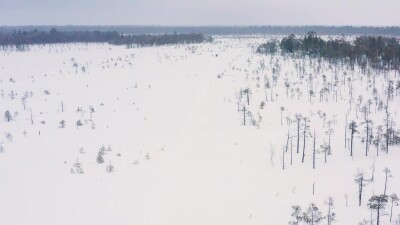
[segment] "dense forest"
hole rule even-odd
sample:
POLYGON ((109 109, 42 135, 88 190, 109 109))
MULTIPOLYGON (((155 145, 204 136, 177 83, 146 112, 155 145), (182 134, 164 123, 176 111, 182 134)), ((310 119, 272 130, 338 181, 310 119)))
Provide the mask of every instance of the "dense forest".
POLYGON ((127 35, 119 33, 115 31, 109 31, 105 32, 99 31, 59 31, 54 28, 47 32, 35 29, 31 31, 15 31, 11 33, 0 33, 0 46, 15 46, 19 47, 24 45, 39 44, 73 43, 107 43, 117 45, 127 45, 128 47, 162 45, 171 44, 194 43, 201 43, 212 39, 201 34, 189 33, 179 33, 157 35, 153 34, 133 35, 127 35))
POLYGON ((399 40, 393 37, 375 36, 359 36, 352 40, 346 39, 345 37, 324 39, 316 35, 316 32, 311 31, 302 37, 297 37, 293 34, 283 38, 280 42, 274 40, 261 44, 257 49, 258 53, 272 54, 276 53, 280 49, 283 54, 297 54, 326 59, 332 62, 336 62, 340 61, 350 63, 353 67, 356 62, 362 69, 368 66, 377 69, 393 69, 398 70, 400 65, 400 44, 399 40))
POLYGON ((172 34, 176 32, 179 33, 201 33, 207 35, 249 35, 256 34, 279 35, 288 35, 292 34, 301 35, 305 35, 308 31, 312 30, 322 35, 369 35, 400 36, 400 27, 381 27, 363 26, 359 27, 351 26, 133 26, 127 25, 125 26, 46 26, 0 26, 0 33, 12 33, 15 31, 30 31, 35 29, 48 32, 53 28, 55 28, 60 31, 100 31, 105 32, 116 31, 120 33, 141 35, 144 34, 172 34))

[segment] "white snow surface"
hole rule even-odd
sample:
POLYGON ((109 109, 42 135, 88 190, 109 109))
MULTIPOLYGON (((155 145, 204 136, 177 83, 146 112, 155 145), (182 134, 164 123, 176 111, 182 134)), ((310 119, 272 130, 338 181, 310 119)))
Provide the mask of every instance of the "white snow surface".
MULTIPOLYGON (((255 54, 255 47, 269 38, 254 36, 218 37, 211 43, 172 46, 132 48, 102 44, 78 44, 31 46, 29 51, 0 50, 0 144, 5 149, 0 155, 0 225, 86 225, 90 224, 103 225, 244 225, 289 224, 292 205, 300 205, 304 209, 313 201, 325 216, 327 209, 326 200, 331 196, 335 201, 336 224, 349 225, 371 218, 367 204, 372 194, 384 193, 384 168, 388 167, 393 175, 388 182, 388 194, 395 193, 400 187, 399 147, 392 146, 388 155, 381 150, 377 158, 375 145, 370 145, 369 155, 365 156, 365 143, 361 142, 365 127, 359 123, 359 131, 354 140, 354 157, 349 157, 349 148, 344 146, 345 116, 349 111, 348 120, 362 122, 363 114, 349 109, 349 92, 347 84, 339 86, 341 97, 336 101, 331 98, 321 102, 317 93, 310 103, 307 96, 308 81, 299 84, 294 59, 286 57, 255 54), (301 113, 311 119, 310 132, 316 131, 316 147, 327 141, 326 128, 317 112, 325 112, 328 120, 333 118, 332 153, 325 164, 323 153, 317 153, 316 168, 312 168, 312 137, 308 137, 305 162, 301 163, 302 138, 299 153, 294 152, 291 166, 289 151, 285 153, 285 170, 281 167, 288 129, 293 140, 293 152, 296 148, 296 124, 287 125, 286 117, 294 118, 294 114, 301 113), (357 170, 365 172, 366 179, 370 179, 375 160, 375 179, 366 186, 363 195, 362 206, 358 206, 358 187, 354 180, 357 170), (243 125, 243 112, 238 110, 238 97, 240 89, 251 88, 250 106, 243 95, 240 101, 240 110, 244 105, 251 111, 256 123, 243 125), (276 63, 281 65, 277 84, 273 89, 273 101, 265 99, 264 77, 272 81, 272 69, 276 63), (303 88, 303 95, 298 99, 295 91, 286 96, 285 78, 303 88), (102 145, 111 147, 112 151, 106 151, 103 164, 97 163, 96 158, 102 145), (7 109, 13 114, 13 120, 8 122, 2 117, 7 109), (82 164, 83 174, 78 174, 73 165, 78 161, 82 164), (25 110, 20 98, 28 91, 25 110), (106 168, 112 162, 114 172, 107 173, 106 168), (66 128, 58 127, 61 120, 65 120, 66 128), (259 107, 262 100, 266 103, 263 109, 259 107), (6 138, 8 132, 12 135, 12 141, 6 138), (79 119, 83 126, 75 126, 79 119), (281 126, 281 108, 284 121, 281 126), (345 195, 349 196, 346 208, 345 195), (315 194, 311 193, 315 182, 315 194), (95 109, 91 116, 90 107, 95 109)), ((369 98, 372 88, 367 89, 368 80, 373 76, 360 75, 359 68, 346 76, 352 77, 356 105, 358 95, 369 98)), ((323 70, 313 84, 316 88, 322 86, 322 74, 326 74, 328 82, 335 72, 325 61, 323 70)), ((393 71, 386 75, 376 75, 377 92, 384 98, 385 76, 396 78, 393 71)), ((392 118, 398 122, 399 98, 395 96, 390 108, 392 118)), ((371 117, 378 124, 383 124, 384 112, 374 113, 375 107, 373 103, 371 117)), ((395 224, 400 207, 394 207, 392 223, 386 215, 382 220, 386 224, 395 224)), ((314 73, 312 64, 306 63, 308 70, 305 74, 314 73)), ((340 68, 338 74, 342 83, 344 69, 340 68)))

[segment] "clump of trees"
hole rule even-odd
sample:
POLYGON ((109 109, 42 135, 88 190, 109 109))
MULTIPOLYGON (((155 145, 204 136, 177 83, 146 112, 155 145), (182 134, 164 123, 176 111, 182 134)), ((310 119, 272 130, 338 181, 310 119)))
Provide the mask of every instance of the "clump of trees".
POLYGON ((328 210, 327 214, 323 217, 322 213, 317 206, 313 203, 311 203, 305 211, 302 211, 302 208, 298 205, 292 206, 292 211, 291 215, 293 219, 293 220, 289 222, 289 224, 294 225, 305 224, 309 224, 314 225, 319 224, 323 221, 326 221, 328 225, 333 224, 336 220, 336 215, 333 211, 334 207, 334 202, 332 198, 330 197, 326 203, 328 206, 328 210))
POLYGON ((279 45, 279 44, 276 40, 272 40, 258 46, 257 50, 256 51, 257 53, 268 54, 274 54, 278 51, 279 45))
MULTIPOLYGON (((279 44, 282 53, 286 53, 302 55, 306 55, 312 57, 320 57, 332 61, 341 61, 349 63, 352 65, 357 64, 364 68, 368 65, 373 68, 382 69, 392 69, 399 70, 400 66, 400 44, 399 40, 393 37, 373 36, 357 36, 354 41, 347 40, 343 37, 326 40, 320 37, 313 31, 309 31, 304 37, 297 37, 292 34, 283 38, 279 44)), ((257 50, 258 53, 270 54, 274 53, 278 50, 276 41, 270 41, 260 45, 257 50)))
POLYGON ((211 41, 213 38, 197 33, 179 33, 156 35, 151 34, 131 35, 116 32, 86 31, 59 31, 53 28, 49 32, 43 31, 39 31, 35 29, 31 31, 15 31, 11 33, 0 33, 0 46, 14 46, 20 49, 25 49, 25 46, 35 44, 48 44, 71 43, 107 43, 117 45, 125 45, 129 47, 138 46, 145 46, 162 45, 173 44, 196 43, 201 43, 211 41))

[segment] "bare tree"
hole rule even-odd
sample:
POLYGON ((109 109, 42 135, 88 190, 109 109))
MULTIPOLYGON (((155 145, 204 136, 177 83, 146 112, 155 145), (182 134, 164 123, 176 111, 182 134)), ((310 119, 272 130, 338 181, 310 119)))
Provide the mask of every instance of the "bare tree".
POLYGON ((309 132, 310 126, 309 128, 308 122, 310 122, 308 118, 304 117, 303 118, 304 123, 303 128, 303 146, 302 159, 302 163, 304 163, 305 156, 306 140, 307 136, 309 136, 309 132))
POLYGON ((392 221, 393 207, 394 206, 398 206, 399 199, 395 193, 394 193, 389 196, 391 203, 390 218, 390 222, 392 221))
POLYGON ((334 132, 334 131, 329 125, 329 127, 326 132, 326 133, 328 136, 328 155, 331 155, 331 149, 332 151, 331 146, 331 137, 334 132))
POLYGON ((381 140, 382 132, 383 130, 381 125, 379 125, 378 127, 377 125, 376 132, 374 142, 375 147, 376 145, 376 155, 379 156, 379 148, 381 140))
POLYGON ((26 110, 26 106, 27 98, 28 97, 27 92, 26 92, 21 99, 21 103, 23 106, 24 112, 26 110))
POLYGON ((385 177, 384 191, 384 195, 386 195, 387 186, 388 180, 388 178, 392 177, 391 172, 388 168, 386 168, 384 169, 385 177))
POLYGON ((289 142, 290 134, 289 136, 289 131, 288 129, 287 138, 286 145, 284 150, 283 153, 282 157, 283 163, 283 171, 285 168, 285 152, 289 151, 288 150, 289 142))
POLYGON ((362 197, 363 189, 367 184, 364 178, 364 172, 360 171, 358 171, 355 177, 355 182, 357 183, 358 187, 358 194, 359 206, 361 206, 362 201, 362 197))
POLYGON ((300 122, 302 118, 301 114, 296 114, 295 116, 297 124, 297 153, 299 153, 300 141, 300 124, 301 126, 300 122))
POLYGON ((390 117, 389 119, 390 113, 388 111, 388 105, 386 108, 386 112, 384 121, 385 125, 385 130, 386 130, 384 135, 386 143, 385 147, 387 148, 385 148, 387 155, 389 151, 389 147, 390 131, 390 127, 389 129, 390 121, 390 117))
POLYGON ((331 224, 336 221, 335 220, 336 215, 333 211, 334 207, 334 201, 332 197, 329 197, 326 203, 328 206, 328 212, 326 217, 327 221, 327 225, 331 225, 331 224))
POLYGON ((243 111, 242 109, 243 113, 243 125, 246 125, 246 111, 247 113, 246 108, 247 107, 243 106, 243 111))
POLYGON ((313 143, 313 169, 315 169, 316 163, 316 146, 315 148, 316 142, 316 133, 314 128, 313 143))

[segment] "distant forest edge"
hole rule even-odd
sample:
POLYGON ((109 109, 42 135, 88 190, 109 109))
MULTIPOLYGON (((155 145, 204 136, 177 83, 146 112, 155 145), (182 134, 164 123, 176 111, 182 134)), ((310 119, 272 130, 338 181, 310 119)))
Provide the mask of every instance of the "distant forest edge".
POLYGON ((358 36, 353 40, 349 40, 343 37, 331 38, 326 40, 318 36, 315 32, 311 31, 301 37, 292 34, 281 39, 280 41, 276 40, 271 40, 258 46, 256 52, 263 54, 277 54, 275 53, 288 54, 299 57, 306 56, 324 59, 334 63, 342 62, 349 63, 354 68, 355 63, 363 69, 367 69, 368 66, 375 69, 392 70, 399 70, 400 66, 400 43, 398 38, 381 36, 358 36))
POLYGON ((201 43, 211 41, 211 37, 202 34, 190 33, 156 34, 127 35, 114 31, 60 31, 54 28, 49 31, 40 31, 36 29, 29 31, 15 31, 8 33, 0 32, 0 46, 15 46, 20 48, 27 45, 38 44, 48 44, 71 43, 107 43, 115 45, 126 45, 127 47, 146 46, 192 43, 201 43))
POLYGON ((94 31, 109 32, 114 31, 127 34, 173 34, 174 32, 181 33, 201 33, 207 35, 228 35, 251 34, 287 35, 291 34, 304 35, 311 30, 316 32, 321 35, 375 35, 396 36, 400 36, 400 27, 380 27, 364 26, 360 27, 350 26, 0 26, 0 33, 12 33, 15 31, 31 31, 35 29, 39 31, 44 31, 49 32, 53 27, 60 31, 94 31))

